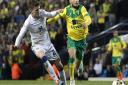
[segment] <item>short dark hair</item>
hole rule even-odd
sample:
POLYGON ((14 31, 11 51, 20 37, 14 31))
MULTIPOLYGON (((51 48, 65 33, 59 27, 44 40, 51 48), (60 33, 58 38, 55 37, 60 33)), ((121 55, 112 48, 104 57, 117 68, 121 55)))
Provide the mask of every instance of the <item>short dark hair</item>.
POLYGON ((39 6, 40 4, 40 0, 32 0, 33 2, 32 1, 33 5, 34 6, 39 6))
POLYGON ((30 5, 30 9, 34 9, 32 8, 36 7, 40 5, 40 0, 30 0, 29 5, 30 5))

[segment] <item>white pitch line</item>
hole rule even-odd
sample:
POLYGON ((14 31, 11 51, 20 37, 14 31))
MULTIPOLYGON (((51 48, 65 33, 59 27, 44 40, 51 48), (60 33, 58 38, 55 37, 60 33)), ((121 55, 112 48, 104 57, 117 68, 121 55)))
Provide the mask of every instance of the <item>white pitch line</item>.
MULTIPOLYGON (((113 81, 118 79, 116 78, 112 78, 108 77, 110 78, 98 77, 91 77, 87 80, 92 81, 113 81)), ((123 78, 124 81, 128 81, 128 78, 123 78)))

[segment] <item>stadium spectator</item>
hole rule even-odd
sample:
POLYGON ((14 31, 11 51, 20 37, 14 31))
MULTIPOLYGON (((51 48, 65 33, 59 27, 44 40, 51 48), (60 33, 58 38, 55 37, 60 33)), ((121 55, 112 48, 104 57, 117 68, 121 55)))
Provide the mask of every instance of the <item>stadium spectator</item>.
POLYGON ((93 3, 90 4, 89 13, 92 20, 92 23, 90 28, 89 28, 91 33, 98 33, 99 32, 97 28, 97 14, 95 6, 95 4, 93 3), (95 28, 95 29, 94 30, 94 28, 95 28))
POLYGON ((94 69, 96 73, 96 76, 100 76, 102 72, 102 64, 99 58, 100 57, 96 58, 96 63, 94 65, 94 69))
POLYGON ((105 29, 105 14, 103 10, 102 5, 98 11, 97 10, 97 14, 98 20, 97 18, 98 22, 97 20, 98 26, 98 28, 100 32, 104 31, 105 29))
POLYGON ((127 64, 122 66, 122 70, 123 78, 128 78, 128 65, 127 64))
POLYGON ((109 21, 109 16, 111 4, 109 1, 110 0, 105 0, 105 1, 102 6, 103 7, 103 11, 105 15, 105 22, 108 23, 109 21))
POLYGON ((96 75, 97 77, 96 72, 93 67, 93 64, 91 64, 90 63, 89 68, 87 72, 88 72, 88 77, 96 77, 96 75))
POLYGON ((12 62, 11 70, 12 74, 11 72, 12 78, 14 80, 19 80, 21 76, 21 72, 22 73, 20 66, 19 68, 18 59, 17 57, 13 57, 12 62))
POLYGON ((112 77, 116 76, 116 74, 113 69, 111 65, 107 65, 106 68, 107 73, 107 77, 112 77))
POLYGON ((57 30, 56 32, 55 29, 51 27, 50 31, 49 32, 50 37, 53 44, 55 44, 55 38, 57 34, 57 30))

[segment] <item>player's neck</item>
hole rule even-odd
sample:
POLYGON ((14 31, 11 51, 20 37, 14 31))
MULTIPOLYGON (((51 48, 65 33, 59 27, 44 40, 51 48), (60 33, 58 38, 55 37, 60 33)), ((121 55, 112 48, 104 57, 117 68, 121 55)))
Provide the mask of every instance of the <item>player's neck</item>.
POLYGON ((39 19, 39 15, 37 18, 32 12, 31 14, 34 19, 39 19))
POLYGON ((80 9, 79 8, 79 6, 76 6, 70 5, 76 10, 80 9))

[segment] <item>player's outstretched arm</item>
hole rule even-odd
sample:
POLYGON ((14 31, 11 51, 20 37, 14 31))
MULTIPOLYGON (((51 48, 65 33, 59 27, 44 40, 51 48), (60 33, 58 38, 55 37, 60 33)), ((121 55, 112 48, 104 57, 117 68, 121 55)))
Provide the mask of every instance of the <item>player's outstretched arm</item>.
POLYGON ((50 17, 47 21, 48 24, 53 23, 55 23, 60 17, 59 13, 58 15, 54 16, 56 17, 51 18, 50 17))
POLYGON ((23 26, 20 31, 19 35, 17 37, 15 43, 15 47, 19 47, 22 40, 24 36, 27 31, 28 27, 28 23, 27 20, 26 20, 23 26))
POLYGON ((62 9, 64 10, 59 10, 59 12, 55 17, 51 18, 50 17, 47 21, 48 24, 56 22, 59 18, 61 18, 65 17, 66 9, 62 9))
POLYGON ((55 17, 56 15, 63 12, 63 9, 59 9, 59 10, 48 12, 44 10, 43 11, 43 16, 45 16, 49 18, 55 17))

